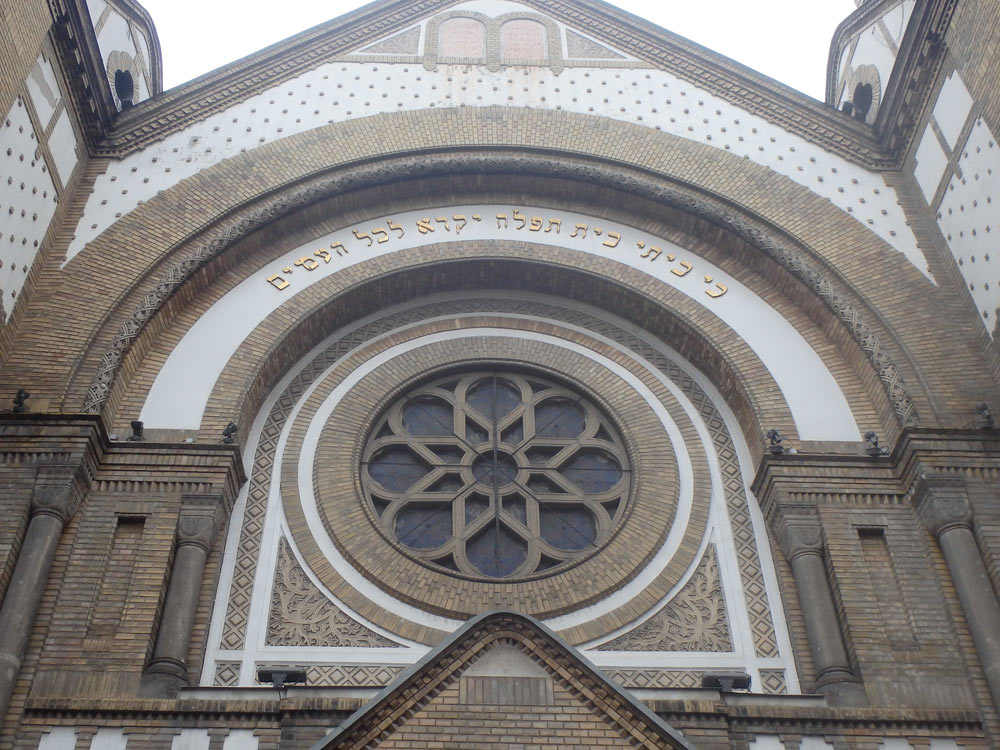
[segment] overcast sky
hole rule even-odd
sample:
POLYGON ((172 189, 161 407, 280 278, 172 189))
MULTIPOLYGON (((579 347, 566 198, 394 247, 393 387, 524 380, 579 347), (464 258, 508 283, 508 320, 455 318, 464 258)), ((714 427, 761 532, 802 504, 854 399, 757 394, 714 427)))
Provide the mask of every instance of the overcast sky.
MULTIPOLYGON (((640 0, 620 0, 612 4, 732 58, 820 100, 824 99, 826 67, 830 41, 835 27, 857 7, 852 0, 640 0)), ((365 4, 346 0, 284 0, 258 5, 241 0, 139 0, 151 14, 159 34, 163 57, 164 88, 172 87, 365 4)))

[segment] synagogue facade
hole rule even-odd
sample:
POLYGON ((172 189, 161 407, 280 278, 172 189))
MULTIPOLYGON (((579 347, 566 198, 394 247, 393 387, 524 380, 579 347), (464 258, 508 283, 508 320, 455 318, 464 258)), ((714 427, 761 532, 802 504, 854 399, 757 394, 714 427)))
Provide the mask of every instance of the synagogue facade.
POLYGON ((598 0, 381 0, 165 92, 154 20, 135 0, 8 0, 0 29, 0 598, 0 750, 314 750, 598 747, 712 750, 975 750, 1000 747, 1000 434, 990 409, 1000 409, 1000 250, 999 6, 987 0, 865 0, 832 38, 824 103, 598 0))

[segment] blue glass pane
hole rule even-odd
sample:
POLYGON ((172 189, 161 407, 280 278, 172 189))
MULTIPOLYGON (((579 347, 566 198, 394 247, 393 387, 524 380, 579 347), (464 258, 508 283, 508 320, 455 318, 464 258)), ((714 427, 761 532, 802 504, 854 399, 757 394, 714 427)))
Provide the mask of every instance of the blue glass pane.
POLYGON ((585 412, 580 406, 565 399, 550 399, 535 407, 535 415, 536 435, 541 437, 574 438, 580 435, 584 431, 585 423, 585 412))
POLYGON ((540 512, 540 535, 543 540, 557 549, 572 551, 582 550, 596 542, 597 532, 596 522, 591 512, 582 506, 560 505, 555 507, 541 507, 540 512))
POLYGON ((501 436, 501 441, 513 446, 519 445, 524 440, 524 433, 522 421, 518 419, 515 423, 507 427, 503 432, 501 436))
POLYGON ((440 546, 452 536, 451 514, 450 503, 444 507, 438 506, 427 507, 413 506, 404 509, 395 517, 395 534, 400 543, 415 549, 427 549, 440 546))
POLYGON ((473 493, 465 499, 465 521, 466 526, 480 516, 489 509, 490 504, 489 499, 484 496, 473 493))
POLYGON ((371 462, 369 466, 369 474, 376 482, 386 489, 400 492, 408 489, 428 473, 428 469, 414 453, 405 447, 391 447, 379 453, 371 462))
POLYGON ((467 391, 467 402, 481 414, 491 420, 500 420, 521 404, 520 390, 505 380, 499 379, 487 378, 479 381, 467 391))
POLYGON ((527 483, 527 488, 532 492, 538 494, 564 494, 565 490, 548 478, 541 474, 531 474, 527 483))
POLYGON ((464 450, 458 447, 446 446, 427 446, 439 457, 442 463, 449 464, 460 464, 464 455, 464 450))
POLYGON ((619 464, 611 455, 603 451, 591 450, 585 450, 579 452, 563 466, 562 471, 563 475, 576 485, 584 493, 601 493, 611 489, 621 480, 622 474, 619 464))
POLYGON ((467 419, 466 424, 466 439, 471 445, 476 445, 487 442, 489 436, 486 430, 471 419, 467 419))
POLYGON ((411 400, 402 408, 402 424, 407 433, 417 436, 438 436, 451 435, 453 431, 452 405, 438 399, 426 397, 411 400))
POLYGON ((458 474, 446 474, 426 488, 425 492, 444 493, 456 493, 462 489, 464 484, 461 478, 458 474))
POLYGON ((490 487, 503 487, 509 485, 515 480, 518 471, 516 461, 506 453, 489 451, 475 459, 472 468, 473 474, 478 481, 490 487))
POLYGON ((537 466, 541 466, 545 465, 558 453, 563 449, 559 447, 547 447, 537 446, 528 449, 525 454, 530 464, 537 466))
POLYGON ((515 494, 510 496, 503 498, 502 503, 504 509, 523 524, 527 524, 527 517, 525 500, 521 495, 515 494))
POLYGON ((499 577, 510 575, 523 563, 527 556, 527 543, 502 525, 498 528, 490 526, 466 545, 466 553, 469 561, 485 575, 499 577))

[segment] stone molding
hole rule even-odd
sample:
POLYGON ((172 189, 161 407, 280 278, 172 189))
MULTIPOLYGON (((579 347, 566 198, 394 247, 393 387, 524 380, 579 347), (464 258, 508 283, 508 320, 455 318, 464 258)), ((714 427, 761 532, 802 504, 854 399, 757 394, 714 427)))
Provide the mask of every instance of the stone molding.
POLYGON ((235 243, 274 221, 319 200, 363 188, 416 177, 507 172, 561 177, 601 184, 662 203, 702 219, 733 234, 757 248, 813 291, 845 326, 876 372, 901 427, 915 426, 920 422, 916 407, 908 393, 900 371, 877 334, 865 320, 854 295, 837 276, 806 257, 791 238, 751 217, 738 214, 720 200, 664 180, 622 172, 621 168, 583 160, 540 160, 536 157, 511 155, 447 154, 393 160, 352 168, 270 199, 260 199, 240 217, 210 230, 208 238, 170 267, 125 320, 102 357, 83 404, 84 412, 101 413, 109 397, 111 388, 126 353, 167 299, 201 268, 235 243))
POLYGON ((686 651, 727 652, 733 650, 733 646, 715 546, 710 544, 693 575, 680 592, 664 607, 641 625, 599 647, 599 651, 686 651))

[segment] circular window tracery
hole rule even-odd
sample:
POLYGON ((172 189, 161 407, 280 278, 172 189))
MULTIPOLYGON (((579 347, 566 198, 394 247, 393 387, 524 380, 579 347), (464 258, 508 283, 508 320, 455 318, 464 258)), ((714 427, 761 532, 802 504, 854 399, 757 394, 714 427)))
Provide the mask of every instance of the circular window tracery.
POLYGON ((376 424, 363 453, 361 478, 367 501, 385 532, 416 560, 456 574, 507 579, 554 572, 588 555, 607 541, 626 513, 631 471, 623 442, 608 418, 588 399, 561 384, 529 374, 478 371, 440 378, 413 390, 395 402, 376 424))

